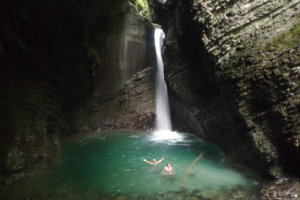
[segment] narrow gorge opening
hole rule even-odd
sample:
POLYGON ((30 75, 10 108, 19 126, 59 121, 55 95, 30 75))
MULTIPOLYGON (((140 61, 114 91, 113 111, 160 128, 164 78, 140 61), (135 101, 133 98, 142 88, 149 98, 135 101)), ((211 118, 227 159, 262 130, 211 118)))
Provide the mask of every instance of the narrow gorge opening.
POLYGON ((157 123, 154 131, 144 132, 122 131, 91 133, 87 136, 79 135, 74 138, 65 140, 60 155, 49 165, 38 165, 25 177, 5 189, 7 199, 19 199, 25 197, 52 198, 57 199, 67 199, 75 197, 81 199, 93 199, 102 198, 113 199, 118 198, 141 199, 155 199, 165 195, 164 199, 185 198, 196 198, 203 197, 215 199, 224 198, 232 199, 237 195, 241 198, 256 199, 260 186, 259 178, 253 173, 236 170, 226 163, 226 157, 222 150, 215 145, 204 141, 196 136, 186 133, 172 132, 166 85, 164 78, 163 63, 161 53, 162 44, 164 35, 162 29, 155 29, 153 37, 155 41, 157 66, 156 83, 156 101, 157 123), (155 158, 163 157, 160 161, 155 161, 155 158))
POLYGON ((56 0, 36 3, 29 1, 12 0, 1 5, 0 40, 0 121, 0 199, 133 199, 215 199, 297 199, 300 194, 299 167, 300 156, 299 109, 300 5, 298 0, 269 1, 263 3, 254 1, 138 0, 112 0, 108 3, 101 0, 79 1, 56 0))

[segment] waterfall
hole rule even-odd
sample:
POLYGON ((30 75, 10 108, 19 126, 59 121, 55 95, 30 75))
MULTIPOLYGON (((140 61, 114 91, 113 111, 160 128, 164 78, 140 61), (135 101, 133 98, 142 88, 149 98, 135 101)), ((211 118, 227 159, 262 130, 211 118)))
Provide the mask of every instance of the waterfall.
POLYGON ((159 0, 160 3, 165 4, 167 0, 159 0))
POLYGON ((156 83, 156 130, 161 131, 171 131, 172 129, 170 117, 170 112, 169 107, 168 96, 167 87, 164 78, 164 66, 161 53, 161 50, 164 37, 164 34, 162 30, 157 28, 156 30, 155 28, 155 45, 157 62, 156 83))
POLYGON ((152 140, 159 141, 180 141, 183 139, 181 135, 176 132, 172 132, 172 128, 170 116, 170 111, 169 107, 168 94, 167 88, 164 77, 164 66, 162 58, 161 51, 162 46, 164 37, 164 32, 160 29, 156 28, 158 29, 155 29, 155 36, 154 34, 155 41, 155 45, 157 62, 156 83, 156 119, 156 130, 154 133, 152 140))

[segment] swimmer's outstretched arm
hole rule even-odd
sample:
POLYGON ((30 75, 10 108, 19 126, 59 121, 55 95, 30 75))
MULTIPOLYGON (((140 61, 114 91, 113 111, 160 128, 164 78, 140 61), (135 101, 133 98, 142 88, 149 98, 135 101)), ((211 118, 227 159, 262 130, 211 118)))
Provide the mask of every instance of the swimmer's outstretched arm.
POLYGON ((157 164, 163 161, 164 159, 164 155, 158 162, 157 160, 157 164))
POLYGON ((155 165, 153 163, 148 161, 145 159, 143 159, 143 161, 151 165, 155 165))

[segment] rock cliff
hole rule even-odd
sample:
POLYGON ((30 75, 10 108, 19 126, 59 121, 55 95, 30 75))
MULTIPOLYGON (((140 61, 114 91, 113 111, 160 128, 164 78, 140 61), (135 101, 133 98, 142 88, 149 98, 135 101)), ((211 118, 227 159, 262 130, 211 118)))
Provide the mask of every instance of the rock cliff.
POLYGON ((0 42, 0 92, 0 144, 0 174, 7 174, 19 172, 38 162, 51 160, 59 149, 61 138, 73 133, 122 128, 148 129, 153 120, 154 111, 153 100, 154 89, 153 60, 154 50, 153 29, 149 23, 142 19, 135 8, 126 1, 114 0, 109 3, 102 1, 48 1, 38 2, 15 0, 1 3, 0 42))
POLYGON ((263 174, 269 174, 278 177, 288 174, 299 175, 298 164, 300 160, 299 147, 299 61, 299 24, 300 0, 272 1, 268 0, 244 1, 227 0, 221 1, 184 0, 168 1, 163 5, 153 0, 150 4, 153 18, 157 23, 161 24, 166 34, 165 69, 166 77, 172 98, 171 106, 173 111, 173 119, 180 128, 189 129, 206 139, 217 143, 226 150, 234 162, 238 162, 256 169, 263 174))

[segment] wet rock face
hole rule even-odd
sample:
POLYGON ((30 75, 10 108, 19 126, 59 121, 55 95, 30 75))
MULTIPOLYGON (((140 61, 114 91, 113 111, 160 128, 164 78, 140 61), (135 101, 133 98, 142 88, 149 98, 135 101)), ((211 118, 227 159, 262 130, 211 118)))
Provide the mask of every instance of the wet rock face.
MULTIPOLYGON (((281 40, 275 39, 282 33, 286 33, 298 23, 299 7, 299 1, 203 1, 199 0, 179 1, 170 1, 162 7, 151 4, 156 16, 156 22, 161 24, 166 34, 165 69, 166 77, 171 95, 172 117, 178 128, 188 129, 205 138, 218 144, 225 149, 233 160, 256 169, 263 174, 271 174, 277 177, 286 172, 297 174, 296 166, 299 161, 299 149, 298 145, 299 129, 298 115, 299 111, 299 91, 297 77, 298 57, 297 40, 290 40, 284 48, 274 45, 265 45, 268 40, 279 44, 281 40), (295 49, 277 57, 285 49, 295 49), (270 61, 271 57, 275 58, 270 61)), ((288 37, 297 38, 298 36, 288 37)))
POLYGON ((153 115, 152 103, 149 99, 151 95, 151 74, 154 49, 152 33, 152 27, 143 21, 136 10, 127 1, 113 0, 109 3, 102 1, 55 1, 34 3, 14 0, 2 4, 0 9, 1 15, 0 32, 0 89, 1 93, 0 98, 0 173, 13 173, 21 171, 37 162, 51 160, 59 149, 61 138, 69 134, 73 134, 83 130, 93 131, 106 126, 113 128, 129 128, 135 124, 129 120, 136 121, 136 129, 144 129, 151 126, 153 115), (132 104, 132 101, 144 103, 139 106, 131 106, 130 110, 121 109, 119 103, 125 103, 132 104), (147 82, 134 77, 139 76, 146 77, 147 82), (123 118, 117 111, 122 110, 123 118), (121 97, 125 99, 113 100, 117 97, 121 97), (108 101, 116 102, 108 105, 108 101), (108 115, 111 120, 106 121, 108 115), (113 108, 107 107, 114 104, 113 108), (130 79, 133 83, 127 83, 130 79))

